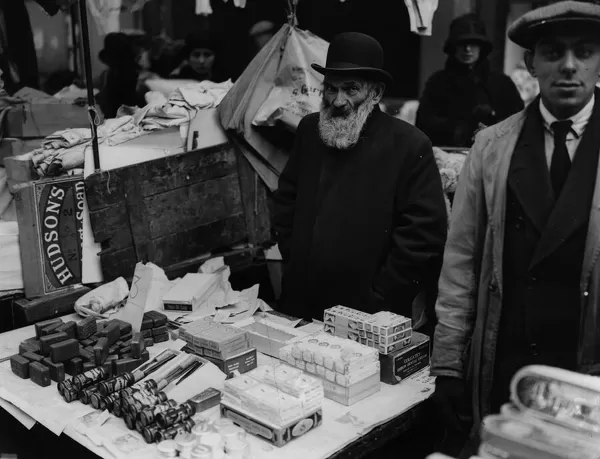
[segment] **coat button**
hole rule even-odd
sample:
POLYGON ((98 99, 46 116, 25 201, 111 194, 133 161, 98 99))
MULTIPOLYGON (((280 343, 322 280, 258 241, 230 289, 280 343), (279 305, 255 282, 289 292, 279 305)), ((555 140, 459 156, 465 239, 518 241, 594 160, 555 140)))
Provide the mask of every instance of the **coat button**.
POLYGON ((589 291, 585 291, 583 294, 584 297, 588 297, 589 295, 589 291))
POLYGON ((531 278, 531 282, 536 283, 538 279, 536 278, 538 277, 532 276, 531 278))

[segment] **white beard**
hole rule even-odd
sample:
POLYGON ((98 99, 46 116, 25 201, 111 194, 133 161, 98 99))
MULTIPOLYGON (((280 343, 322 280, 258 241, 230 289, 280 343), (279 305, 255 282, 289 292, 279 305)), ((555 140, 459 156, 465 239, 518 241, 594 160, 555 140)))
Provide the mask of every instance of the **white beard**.
POLYGON ((318 127, 321 140, 329 147, 342 150, 346 150, 353 147, 357 143, 359 139, 365 124, 376 103, 373 96, 371 94, 363 103, 346 116, 332 116, 333 107, 326 107, 323 101, 321 105, 320 116, 318 127))

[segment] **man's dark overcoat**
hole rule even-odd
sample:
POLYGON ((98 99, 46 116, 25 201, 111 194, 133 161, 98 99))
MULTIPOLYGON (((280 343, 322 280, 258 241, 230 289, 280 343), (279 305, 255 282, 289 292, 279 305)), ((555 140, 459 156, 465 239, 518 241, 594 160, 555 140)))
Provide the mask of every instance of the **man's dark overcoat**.
POLYGON ((425 285, 437 282, 447 231, 447 217, 440 177, 429 140, 421 131, 402 121, 389 116, 376 107, 367 122, 358 143, 348 151, 329 148, 321 141, 318 131, 319 113, 306 116, 298 127, 295 145, 274 197, 273 225, 284 262, 284 273, 282 294, 283 312, 300 317, 322 319, 324 309, 339 304, 365 311, 390 310, 411 317, 412 300, 425 285))

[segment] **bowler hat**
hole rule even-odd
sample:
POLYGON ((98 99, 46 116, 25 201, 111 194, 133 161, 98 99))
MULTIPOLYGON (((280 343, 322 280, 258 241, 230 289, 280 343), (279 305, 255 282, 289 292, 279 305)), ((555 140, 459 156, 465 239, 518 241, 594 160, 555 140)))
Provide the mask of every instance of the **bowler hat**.
POLYGON ((98 54, 99 59, 104 63, 109 66, 121 63, 133 63, 135 60, 135 52, 132 39, 124 33, 116 32, 118 33, 110 33, 105 36, 103 49, 98 54))
POLYGON ((443 51, 447 54, 453 54, 457 45, 464 43, 474 42, 482 45, 482 54, 486 57, 491 51, 493 46, 491 40, 487 37, 486 32, 485 25, 482 20, 473 14, 467 14, 454 19, 451 24, 448 38, 445 43, 443 51))
POLYGON ((542 37, 556 32, 565 27, 569 27, 582 34, 589 32, 600 36, 600 4, 594 1, 574 0, 561 0, 531 11, 523 15, 512 24, 508 31, 508 37, 517 44, 527 49, 533 49, 537 41, 542 37))
POLYGON ((392 77, 387 71, 383 70, 384 55, 382 47, 377 40, 365 34, 354 32, 348 32, 339 34, 333 38, 328 50, 325 67, 313 63, 312 66, 316 71, 324 75, 339 75, 354 74, 363 75, 365 78, 383 82, 387 84, 392 83, 392 77))

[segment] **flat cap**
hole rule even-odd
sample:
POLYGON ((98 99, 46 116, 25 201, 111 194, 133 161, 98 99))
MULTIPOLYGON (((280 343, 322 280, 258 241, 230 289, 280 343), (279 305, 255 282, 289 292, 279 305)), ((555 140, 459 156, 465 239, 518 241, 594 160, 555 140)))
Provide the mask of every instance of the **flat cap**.
POLYGON ((564 0, 552 3, 546 6, 535 9, 525 14, 518 19, 509 27, 508 36, 515 43, 527 49, 532 49, 539 38, 552 30, 556 30, 557 26, 568 26, 584 33, 588 30, 592 30, 600 36, 600 2, 592 0, 564 0))

